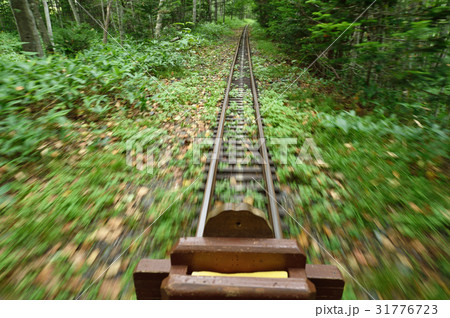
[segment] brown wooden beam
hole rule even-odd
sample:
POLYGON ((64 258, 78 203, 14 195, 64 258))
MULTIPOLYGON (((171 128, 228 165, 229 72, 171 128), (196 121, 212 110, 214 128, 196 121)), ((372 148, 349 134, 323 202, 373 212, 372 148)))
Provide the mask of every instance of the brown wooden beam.
POLYGON ((255 299, 262 295, 250 295, 246 286, 260 286, 265 292, 265 299, 304 299, 312 297, 319 299, 341 299, 345 281, 336 266, 330 265, 317 265, 305 264, 303 255, 295 240, 259 239, 190 238, 181 240, 172 253, 172 259, 157 260, 145 259, 140 261, 134 273, 134 279, 137 299, 185 298, 206 299, 230 298, 229 294, 230 284, 236 284, 240 286, 235 297, 245 299, 255 299), (213 271, 225 273, 266 271, 275 270, 287 270, 289 274, 289 279, 275 279, 277 286, 283 286, 284 290, 269 288, 267 282, 274 282, 274 279, 239 277, 228 277, 224 278, 216 277, 190 276, 190 272, 199 270, 213 271), (163 282, 171 273, 172 277, 163 282), (189 288, 193 289, 191 294, 189 288), (161 293, 162 288, 165 292, 161 293))

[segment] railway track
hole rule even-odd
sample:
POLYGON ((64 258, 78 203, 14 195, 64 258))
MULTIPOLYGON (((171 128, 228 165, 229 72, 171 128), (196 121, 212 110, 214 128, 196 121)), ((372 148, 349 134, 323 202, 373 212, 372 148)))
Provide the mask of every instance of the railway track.
POLYGON ((306 256, 296 240, 284 239, 276 198, 277 193, 275 169, 266 145, 258 99, 257 85, 253 74, 248 26, 246 26, 241 35, 232 62, 223 102, 218 115, 214 133, 212 147, 207 158, 202 203, 199 215, 196 237, 180 239, 171 253, 170 259, 158 260, 142 259, 134 271, 134 280, 137 298, 144 299, 341 299, 344 283, 341 273, 334 265, 306 265, 306 256))
POLYGON ((196 236, 227 237, 268 237, 282 238, 282 232, 280 218, 278 211, 274 184, 275 170, 266 146, 258 99, 257 85, 253 73, 247 25, 242 33, 233 60, 222 106, 218 116, 214 134, 214 147, 207 160, 207 173, 205 183, 203 200, 201 208, 196 236), (224 199, 224 189, 228 190, 224 199), (221 191, 215 191, 217 187, 221 191))

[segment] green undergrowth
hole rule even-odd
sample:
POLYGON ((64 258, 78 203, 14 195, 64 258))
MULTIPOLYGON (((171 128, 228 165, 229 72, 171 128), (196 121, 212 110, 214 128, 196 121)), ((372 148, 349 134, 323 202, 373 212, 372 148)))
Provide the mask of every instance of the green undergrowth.
POLYGON ((248 18, 244 19, 237 19, 235 18, 233 19, 227 16, 224 23, 225 25, 234 30, 237 30, 242 28, 246 26, 247 25, 251 25, 255 23, 256 21, 253 19, 248 18))
POLYGON ((196 63, 195 49, 197 44, 189 44, 150 41, 150 43, 130 43, 120 47, 113 44, 105 47, 99 46, 79 54, 74 58, 67 58, 61 55, 51 56, 45 59, 35 59, 23 61, 2 60, 0 67, 0 117, 7 118, 0 123, 1 140, 0 155, 16 161, 30 161, 33 152, 43 139, 58 136, 64 129, 65 125, 70 125, 69 120, 81 117, 95 121, 104 119, 119 104, 126 104, 129 109, 147 110, 149 105, 164 99, 167 92, 164 88, 165 83, 159 83, 157 77, 182 75, 182 66, 191 63, 196 63), (59 129, 51 125, 60 125, 59 129))
POLYGON ((225 37, 223 36, 228 36, 232 35, 232 30, 227 25, 208 22, 210 23, 203 23, 198 25, 194 30, 195 34, 198 34, 210 40, 221 40, 225 37))
POLYGON ((194 137, 208 134, 210 124, 215 121, 217 106, 223 95, 228 62, 217 58, 223 54, 232 54, 229 45, 213 41, 204 37, 188 34, 183 41, 162 41, 126 42, 123 48, 113 43, 103 46, 96 45, 71 57, 58 54, 42 59, 20 56, 21 52, 3 50, 0 65, 0 217, 2 224, 0 231, 0 297, 4 299, 73 299, 79 296, 83 299, 131 299, 135 297, 132 281, 132 273, 138 261, 145 257, 164 258, 179 236, 192 234, 199 203, 198 190, 201 185, 202 163, 194 160, 192 145, 194 137), (153 154, 153 163, 145 156, 147 149, 153 154), (142 146, 144 152, 140 153, 136 145, 142 146))
POLYGON ((25 60, 26 56, 21 53, 21 43, 17 34, 13 33, 4 32, 0 32, 0 54, 2 57, 2 59, 11 60, 25 60))
MULTIPOLYGON (((103 46, 94 41, 89 49, 67 56, 58 52, 42 60, 20 53, 17 36, 0 32, 0 107, 0 280, 0 297, 6 299, 100 299, 134 299, 132 273, 138 261, 145 257, 164 258, 180 236, 193 234, 201 197, 203 158, 199 161, 194 157, 193 137, 211 137, 237 38, 229 39, 231 29, 254 21, 228 20, 216 29, 200 26, 192 32, 175 30, 158 41, 134 41, 126 39, 122 48, 114 43, 103 46), (128 153, 130 140, 151 151, 153 164, 135 147, 128 153)), ((341 95, 332 82, 311 77, 267 40, 256 25, 253 30, 254 71, 258 81, 266 137, 295 138, 295 143, 288 145, 286 162, 281 147, 271 143, 270 150, 276 165, 280 187, 293 201, 286 208, 296 221, 288 217, 289 233, 301 242, 311 263, 341 263, 346 281, 345 298, 368 298, 367 294, 348 274, 353 275, 374 298, 448 298, 448 253, 445 248, 448 235, 448 203, 446 193, 448 162, 448 131, 421 119, 386 118, 382 110, 366 113, 355 108, 354 102, 341 95), (336 260, 323 250, 324 246, 336 260), (289 86, 299 76, 297 84, 289 86)), ((217 186, 227 190, 225 182, 217 186)))
POLYGON ((254 72, 259 81, 261 112, 266 124, 265 134, 268 139, 275 138, 294 138, 287 147, 287 157, 279 145, 272 143, 270 149, 277 167, 277 174, 283 189, 294 202, 288 209, 290 236, 298 238, 308 255, 309 262, 338 264, 347 282, 343 298, 422 299, 448 299, 448 251, 445 247, 449 221, 447 188, 448 180, 448 130, 435 124, 383 115, 383 106, 369 114, 358 116, 347 99, 339 94, 332 82, 314 78, 302 69, 291 66, 292 61, 264 38, 260 30, 253 32, 254 72))

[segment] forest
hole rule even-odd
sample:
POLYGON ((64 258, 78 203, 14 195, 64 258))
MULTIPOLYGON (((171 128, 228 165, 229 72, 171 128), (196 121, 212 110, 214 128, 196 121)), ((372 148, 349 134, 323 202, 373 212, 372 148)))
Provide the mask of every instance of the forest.
POLYGON ((295 138, 298 142, 287 147, 287 162, 282 162, 282 151, 269 143, 278 181, 285 196, 287 210, 296 218, 288 219, 284 235, 299 240, 311 263, 343 264, 346 283, 343 299, 448 299, 450 295, 449 232, 449 73, 450 8, 447 1, 437 0, 85 0, 0 0, 0 269, 0 299, 135 299, 132 272, 142 257, 167 257, 179 237, 194 235, 201 199, 203 169, 206 161, 196 162, 192 139, 211 136, 222 100, 232 56, 242 27, 249 25, 253 64, 267 139, 295 138), (149 173, 127 158, 127 141, 142 138, 160 162, 149 173), (306 140, 313 140, 322 160, 299 165, 295 162, 306 140), (160 138, 149 140, 144 134, 156 134, 160 138))

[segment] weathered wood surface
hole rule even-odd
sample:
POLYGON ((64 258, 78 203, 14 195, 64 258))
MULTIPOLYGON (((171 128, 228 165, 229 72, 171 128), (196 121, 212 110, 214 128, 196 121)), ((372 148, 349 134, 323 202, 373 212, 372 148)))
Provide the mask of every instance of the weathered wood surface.
POLYGON ((144 300, 161 299, 161 292, 160 290, 162 281, 167 277, 169 273, 171 268, 171 264, 169 259, 156 260, 152 259, 142 259, 138 264, 133 274, 135 288, 137 299, 144 300))
POLYGON ((189 264, 189 271, 210 271, 226 273, 267 271, 284 270, 295 267, 305 268, 306 258, 302 250, 297 244, 295 240, 277 239, 207 238, 181 238, 171 255, 171 259, 172 265, 176 265, 189 264))
POLYGON ((308 278, 315 286, 317 292, 316 299, 326 299, 330 300, 337 299, 341 299, 345 283, 343 277, 341 273, 337 267, 333 265, 320 265, 306 264, 306 274, 308 278))
POLYGON ((305 256, 295 240, 216 238, 189 238, 180 240, 171 255, 171 259, 159 260, 144 259, 137 265, 134 276, 137 299, 279 299, 341 299, 344 286, 344 281, 339 270, 334 265, 317 265, 305 264, 305 256), (191 276, 192 271, 203 271, 203 270, 225 273, 248 272, 279 270, 287 270, 290 278, 221 277, 216 276, 191 276))
POLYGON ((208 214, 203 237, 229 237, 252 238, 273 238, 274 236, 272 229, 269 222, 262 211, 246 203, 225 203, 217 206, 211 211, 208 214))
POLYGON ((207 277, 184 275, 170 275, 162 282, 162 298, 165 299, 268 299, 314 299, 315 295, 315 288, 313 284, 305 279, 297 278, 292 279, 286 278, 277 279, 273 278, 237 277, 207 277))

